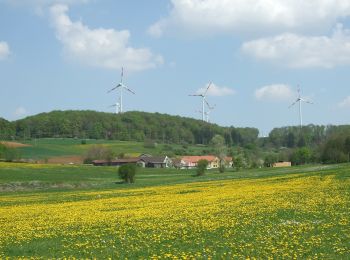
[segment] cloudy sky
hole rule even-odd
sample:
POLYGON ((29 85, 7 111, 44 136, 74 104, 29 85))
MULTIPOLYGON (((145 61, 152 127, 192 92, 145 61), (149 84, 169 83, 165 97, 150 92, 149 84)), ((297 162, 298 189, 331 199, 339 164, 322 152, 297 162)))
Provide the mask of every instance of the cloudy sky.
POLYGON ((207 101, 216 108, 210 114, 210 121, 221 125, 242 127, 249 126, 257 127, 265 135, 274 127, 298 125, 298 107, 288 107, 297 97, 297 89, 300 85, 302 96, 315 104, 303 104, 304 124, 349 124, 350 117, 350 0, 311 0, 307 1, 289 0, 118 0, 0 0, 0 117, 12 120, 50 110, 85 109, 112 112, 114 108, 108 107, 117 101, 118 91, 107 94, 120 80, 121 67, 124 67, 124 82, 137 94, 124 93, 124 110, 133 110, 165 113, 190 117, 200 118, 201 100, 188 94, 201 93, 211 81, 207 101))

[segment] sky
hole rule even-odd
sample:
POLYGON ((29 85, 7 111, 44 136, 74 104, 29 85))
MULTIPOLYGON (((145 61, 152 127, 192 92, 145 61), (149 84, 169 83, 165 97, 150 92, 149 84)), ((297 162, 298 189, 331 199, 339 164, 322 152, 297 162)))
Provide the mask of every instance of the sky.
POLYGON ((122 66, 124 68, 123 83, 137 94, 125 92, 123 96, 123 110, 165 113, 201 119, 201 98, 189 94, 202 94, 211 82, 206 101, 215 108, 210 111, 210 121, 222 126, 255 127, 260 130, 260 135, 267 135, 273 128, 299 124, 298 105, 288 108, 297 98, 297 90, 300 86, 302 97, 314 104, 302 103, 303 124, 350 124, 350 0, 146 0, 0 0, 0 116, 11 121, 40 113, 55 110, 92 110, 108 112, 116 111, 111 105, 119 101, 119 89, 106 93, 120 82, 122 66))

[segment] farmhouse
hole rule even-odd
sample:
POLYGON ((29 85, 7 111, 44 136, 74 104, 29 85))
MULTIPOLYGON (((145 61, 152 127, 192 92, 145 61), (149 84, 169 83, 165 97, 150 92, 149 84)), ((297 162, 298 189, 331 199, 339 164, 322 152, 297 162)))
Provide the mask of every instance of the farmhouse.
POLYGON ((219 158, 215 156, 211 155, 208 155, 204 156, 185 156, 181 158, 181 164, 182 164, 180 168, 183 169, 189 169, 196 168, 199 160, 207 160, 208 162, 208 169, 217 168, 219 167, 219 158))

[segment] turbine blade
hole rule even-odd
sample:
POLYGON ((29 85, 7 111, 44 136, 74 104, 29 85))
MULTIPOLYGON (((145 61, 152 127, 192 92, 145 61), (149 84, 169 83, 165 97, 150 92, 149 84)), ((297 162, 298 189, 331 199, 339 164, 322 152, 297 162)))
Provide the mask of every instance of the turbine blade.
POLYGON ((212 83, 211 81, 208 85, 206 90, 203 95, 205 96, 207 93, 212 83))
POLYGON ((190 96, 203 96, 200 94, 189 94, 191 95, 187 95, 190 96))
POLYGON ((122 66, 121 73, 121 84, 123 81, 123 73, 124 75, 123 71, 123 67, 122 66))
POLYGON ((290 108, 296 104, 300 99, 297 99, 296 101, 291 104, 288 108, 290 108))
POLYGON ((108 91, 107 93, 109 93, 118 88, 118 87, 122 87, 121 86, 120 82, 119 84, 108 91))
POLYGON ((125 89, 133 94, 137 94, 136 93, 124 85, 123 86, 125 89))
POLYGON ((205 102, 209 109, 214 109, 214 107, 210 106, 210 105, 206 99, 205 102))

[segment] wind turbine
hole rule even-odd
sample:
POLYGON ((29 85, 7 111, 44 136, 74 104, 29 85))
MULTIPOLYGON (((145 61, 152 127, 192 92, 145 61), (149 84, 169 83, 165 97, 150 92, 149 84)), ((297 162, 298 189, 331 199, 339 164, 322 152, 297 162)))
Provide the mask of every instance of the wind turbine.
POLYGON ((205 121, 205 109, 206 95, 212 83, 210 82, 207 87, 204 93, 202 94, 192 94, 188 96, 197 96, 202 97, 202 121, 205 121))
POLYGON ((119 109, 119 113, 122 113, 123 111, 123 89, 124 89, 132 93, 133 94, 135 94, 136 93, 129 88, 123 83, 123 68, 122 66, 121 77, 120 83, 116 84, 118 85, 114 87, 106 93, 109 93, 118 88, 120 88, 119 109))
POLYGON ((298 95, 297 99, 288 107, 290 108, 295 105, 295 104, 299 102, 299 116, 300 124, 300 128, 302 128, 302 102, 309 103, 307 104, 312 104, 314 103, 302 97, 301 96, 301 90, 299 86, 298 88, 298 95))
POLYGON ((120 113, 120 104, 121 103, 117 102, 116 103, 108 107, 115 107, 116 109, 116 113, 115 111, 116 114, 120 113))

